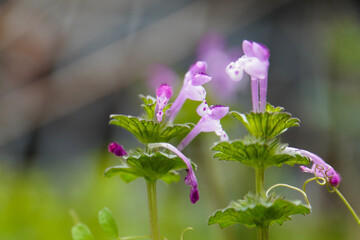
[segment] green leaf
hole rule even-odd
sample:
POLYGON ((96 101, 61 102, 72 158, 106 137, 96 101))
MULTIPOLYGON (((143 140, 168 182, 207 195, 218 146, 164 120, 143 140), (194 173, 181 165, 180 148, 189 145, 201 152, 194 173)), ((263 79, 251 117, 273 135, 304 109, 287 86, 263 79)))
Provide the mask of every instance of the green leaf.
POLYGON ((251 112, 246 114, 242 114, 234 111, 230 112, 229 114, 242 123, 249 132, 249 133, 255 137, 263 139, 271 139, 285 132, 288 128, 292 127, 299 126, 300 120, 296 118, 292 118, 292 114, 282 111, 285 110, 281 107, 274 107, 269 104, 267 104, 265 113, 257 113, 251 112))
POLYGON ((114 238, 118 238, 119 236, 118 228, 114 218, 110 210, 106 207, 99 211, 98 215, 98 219, 101 226, 104 231, 110 236, 114 238))
POLYGON ((186 164, 176 155, 172 155, 161 152, 151 153, 152 154, 144 153, 140 154, 138 153, 125 157, 126 161, 126 165, 120 165, 111 167, 105 170, 105 176, 110 177, 117 175, 125 174, 129 174, 133 175, 137 177, 142 177, 153 180, 160 179, 167 183, 171 183, 179 180, 179 176, 173 171, 176 170, 183 169, 187 168, 186 164))
POLYGON ((148 120, 150 120, 154 119, 155 113, 156 102, 156 98, 153 97, 149 95, 148 96, 140 95, 139 94, 140 99, 143 101, 143 105, 142 103, 141 106, 145 111, 146 114, 145 114, 144 118, 148 120))
POLYGON ((134 174, 123 172, 119 172, 118 174, 123 181, 127 183, 129 183, 133 181, 138 178, 138 176, 134 174))
POLYGON ((266 105, 265 112, 274 113, 279 113, 285 110, 284 109, 284 108, 280 106, 276 107, 275 107, 272 105, 268 103, 266 105))
POLYGON ((73 240, 92 240, 94 239, 92 234, 90 230, 85 224, 81 223, 77 223, 74 227, 73 225, 71 232, 72 232, 72 236, 73 240))
POLYGON ((296 164, 309 165, 309 159, 299 154, 286 150, 286 145, 280 143, 278 139, 276 139, 269 141, 263 141, 248 137, 241 140, 238 140, 226 142, 220 142, 211 148, 214 151, 218 151, 212 156, 220 160, 233 161, 238 161, 246 165, 254 167, 256 166, 261 167, 276 166, 280 167, 284 164, 292 165, 296 164))
POLYGON ((187 124, 189 125, 176 124, 171 126, 167 126, 162 123, 156 122, 155 121, 142 119, 137 117, 121 115, 110 115, 110 124, 119 126, 127 130, 133 134, 139 141, 145 144, 159 142, 168 142, 172 140, 177 140, 181 139, 191 131, 193 125, 187 124))
POLYGON ((160 179, 165 182, 165 183, 170 184, 174 182, 178 182, 180 180, 180 176, 176 171, 172 170, 167 173, 162 177, 160 179))
POLYGON ((218 223, 221 228, 227 227, 237 223, 242 224, 250 228, 257 226, 260 227, 266 227, 276 222, 281 225, 284 221, 291 220, 291 215, 300 214, 308 214, 312 211, 309 206, 301 204, 301 201, 288 201, 281 197, 272 196, 266 199, 247 194, 244 199, 233 202, 226 208, 215 212, 209 219, 208 223, 209 225, 218 223))

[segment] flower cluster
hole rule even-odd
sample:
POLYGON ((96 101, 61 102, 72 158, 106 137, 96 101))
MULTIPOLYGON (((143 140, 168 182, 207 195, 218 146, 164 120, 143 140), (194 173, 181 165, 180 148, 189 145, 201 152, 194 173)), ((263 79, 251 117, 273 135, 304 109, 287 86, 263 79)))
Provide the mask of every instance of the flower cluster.
MULTIPOLYGON (((264 112, 266 105, 267 84, 270 52, 268 48, 261 44, 244 40, 242 44, 244 55, 235 62, 231 62, 226 69, 227 74, 235 81, 240 81, 243 77, 243 73, 244 71, 251 76, 251 86, 253 109, 254 112, 264 112)), ((312 173, 318 177, 325 178, 326 180, 331 186, 336 187, 340 184, 341 178, 339 174, 328 164, 318 156, 308 151, 295 148, 287 147, 286 150, 298 153, 309 158, 312 163, 312 167, 310 168, 303 166, 300 167, 303 172, 312 173)))
MULTIPOLYGON (((171 123, 187 99, 198 101, 202 101, 202 102, 197 109, 197 113, 202 117, 197 124, 187 136, 182 141, 177 148, 167 143, 160 143, 162 147, 166 148, 179 156, 186 164, 188 173, 185 179, 185 183, 191 187, 190 198, 192 203, 198 202, 199 196, 197 185, 197 181, 189 160, 180 152, 201 132, 214 132, 219 135, 221 140, 228 140, 228 138, 220 123, 220 119, 224 117, 229 112, 229 108, 224 106, 208 106, 205 99, 206 97, 206 91, 202 85, 212 80, 212 78, 205 73, 207 68, 207 62, 199 61, 190 67, 189 71, 185 75, 182 89, 181 90, 171 107, 166 113, 169 121, 171 123)), ((157 96, 156 115, 159 122, 163 119, 163 110, 171 97, 172 94, 171 87, 165 84, 166 85, 161 85, 157 91, 157 96)))
MULTIPOLYGON (((107 169, 106 173, 112 176, 120 172, 125 181, 131 181, 140 176, 146 179, 148 188, 149 204, 152 234, 152 239, 160 239, 155 215, 156 209, 155 192, 156 181, 160 179, 168 183, 178 180, 176 170, 185 168, 187 172, 184 182, 190 187, 190 200, 192 204, 197 203, 200 197, 194 163, 182 153, 185 147, 191 143, 201 132, 213 132, 220 137, 220 142, 215 144, 211 149, 218 152, 213 155, 220 160, 236 161, 249 166, 255 168, 255 194, 247 194, 244 199, 233 203, 225 209, 217 211, 214 215, 209 218, 209 224, 218 223, 222 228, 236 223, 240 223, 250 227, 256 226, 262 239, 268 235, 268 227, 274 222, 281 223, 295 214, 307 214, 311 212, 311 207, 305 192, 305 187, 308 182, 315 180, 322 185, 326 184, 329 190, 336 192, 348 207, 360 225, 360 220, 337 189, 341 181, 341 177, 334 169, 321 158, 315 154, 305 150, 291 147, 281 143, 279 136, 290 127, 298 126, 299 119, 291 117, 290 113, 283 112, 284 108, 266 105, 268 73, 270 52, 268 48, 261 44, 244 40, 242 44, 243 55, 235 61, 224 67, 228 58, 224 53, 222 44, 211 45, 204 53, 221 58, 216 74, 223 80, 229 78, 233 80, 229 86, 242 79, 245 71, 251 78, 252 112, 247 114, 230 113, 248 129, 249 136, 231 142, 220 121, 229 113, 229 107, 220 105, 208 105, 206 98, 206 91, 203 85, 211 81, 212 77, 206 74, 208 66, 205 61, 198 61, 189 68, 185 75, 182 87, 174 102, 168 105, 173 93, 170 82, 163 78, 173 78, 172 72, 162 67, 153 76, 153 81, 158 87, 156 91, 156 100, 149 96, 143 99, 146 113, 146 119, 118 114, 114 118, 119 122, 113 123, 128 130, 142 142, 147 145, 144 151, 138 149, 137 153, 124 158, 127 163, 107 169), (302 172, 311 173, 316 176, 306 181, 302 190, 286 184, 276 184, 265 191, 264 187, 265 169, 272 166, 292 165, 296 164, 303 165, 308 164, 310 159, 311 167, 299 166, 302 172), (187 99, 200 102, 196 110, 200 118, 196 125, 190 124, 172 124, 187 99), (269 191, 279 186, 297 190, 303 193, 308 205, 304 205, 297 202, 288 201, 279 195, 269 196, 269 191), (168 142, 177 140, 180 135, 188 133, 176 147, 168 142), (158 150, 165 147, 165 152, 158 150), (245 216, 239 220, 238 216, 245 216), (220 67, 224 71, 218 71, 220 67)), ((109 144, 108 150, 115 155, 121 157, 128 154, 122 146, 114 142, 109 144)), ((220 86, 221 90, 226 91, 226 87, 220 86)))
MULTIPOLYGON (((197 124, 183 140, 177 148, 168 143, 152 143, 148 144, 149 148, 163 147, 171 151, 180 157, 186 165, 188 174, 185 178, 185 183, 191 187, 190 195, 190 199, 193 204, 199 200, 198 183, 189 159, 180 152, 200 133, 203 132, 215 132, 220 138, 220 140, 224 141, 228 140, 227 134, 222 127, 220 121, 229 111, 229 107, 217 105, 209 107, 206 102, 206 91, 203 85, 213 79, 205 73, 207 68, 207 63, 203 61, 199 61, 190 67, 184 78, 183 85, 177 97, 169 109, 165 112, 166 107, 172 95, 172 87, 168 84, 161 84, 156 92, 156 100, 155 113, 157 122, 165 122, 164 125, 171 124, 186 100, 188 99, 196 101, 201 101, 201 103, 197 109, 197 113, 202 117, 197 124)), ((112 142, 109 146, 109 151, 117 156, 124 156, 126 153, 122 146, 112 142)))

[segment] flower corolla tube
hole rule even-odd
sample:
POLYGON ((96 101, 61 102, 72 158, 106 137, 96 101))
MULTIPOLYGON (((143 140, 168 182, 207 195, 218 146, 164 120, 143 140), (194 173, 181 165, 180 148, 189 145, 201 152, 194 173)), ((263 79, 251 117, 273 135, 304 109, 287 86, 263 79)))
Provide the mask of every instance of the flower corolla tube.
POLYGON ((187 167, 187 175, 185 178, 184 182, 191 187, 190 194, 190 199, 192 204, 196 203, 199 199, 198 183, 194 172, 190 161, 181 151, 172 145, 168 143, 152 143, 147 145, 150 148, 155 148, 162 147, 167 149, 173 152, 174 153, 183 160, 187 167))
POLYGON ((224 131, 220 122, 220 119, 227 115, 229 111, 229 107, 225 106, 217 105, 209 107, 205 100, 198 106, 197 111, 198 115, 202 117, 192 130, 182 141, 178 146, 179 149, 182 150, 201 132, 215 132, 219 136, 221 141, 227 141, 228 137, 225 131, 224 131))

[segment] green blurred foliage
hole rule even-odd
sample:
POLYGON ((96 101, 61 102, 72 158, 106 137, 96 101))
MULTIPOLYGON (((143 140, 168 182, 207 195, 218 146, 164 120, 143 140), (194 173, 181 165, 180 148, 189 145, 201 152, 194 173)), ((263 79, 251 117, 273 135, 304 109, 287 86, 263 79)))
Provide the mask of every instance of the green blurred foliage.
POLYGON ((56 191, 42 175, 35 171, 30 171, 26 176, 1 168, 0 175, 0 239, 55 239, 69 239, 69 231, 65 228, 71 226, 70 220, 67 216, 67 210, 64 203, 61 199, 56 191))
MULTIPOLYGON (((84 158, 89 159, 85 164, 70 166, 69 170, 60 182, 55 181, 49 172, 37 169, 30 170, 25 174, 21 172, 14 171, 2 166, 0 170, 0 239, 13 240, 23 239, 32 240, 58 240, 71 239, 71 228, 75 223, 69 214, 69 210, 75 210, 80 221, 88 226, 96 239, 110 239, 102 229, 98 222, 98 212, 106 206, 111 210, 119 228, 120 236, 149 235, 148 214, 145 183, 142 179, 138 179, 128 184, 122 182, 120 178, 105 178, 96 160, 109 158, 108 154, 97 159, 98 153, 94 152, 84 158)), ((161 234, 169 239, 180 239, 180 235, 183 229, 190 226, 195 230, 186 233, 183 239, 205 239, 210 240, 229 239, 255 239, 256 231, 247 229, 242 226, 233 226, 223 230, 216 226, 208 226, 207 221, 212 212, 228 204, 230 199, 241 197, 246 192, 252 189, 253 174, 250 168, 229 163, 220 162, 211 158, 211 154, 207 149, 212 140, 205 138, 194 143, 198 151, 188 149, 197 160, 198 166, 197 176, 199 180, 200 200, 197 204, 191 204, 188 197, 189 189, 182 180, 176 184, 168 185, 159 181, 158 188, 158 197, 160 228, 161 234)), ((312 214, 306 216, 294 216, 294 220, 284 224, 281 228, 274 226, 270 231, 271 239, 306 239, 310 240, 314 239, 356 239, 360 234, 358 227, 340 201, 325 212, 315 207, 312 214)), ((268 171, 268 187, 275 176, 280 179, 287 177, 296 177, 282 172, 290 172, 292 168, 272 172, 278 168, 273 168, 268 171)), ((308 187, 320 191, 327 191, 318 185, 308 187)), ((336 198, 335 194, 325 193, 327 198, 336 198)), ((115 161, 115 157, 111 156, 110 161, 115 161)), ((182 179, 187 173, 181 172, 182 179)))
POLYGON ((344 18, 338 24, 331 28, 325 42, 327 50, 329 54, 330 61, 331 61, 334 68, 330 69, 333 71, 337 71, 342 77, 346 78, 351 77, 353 81, 360 81, 360 70, 359 66, 360 60, 360 27, 356 19, 344 18))

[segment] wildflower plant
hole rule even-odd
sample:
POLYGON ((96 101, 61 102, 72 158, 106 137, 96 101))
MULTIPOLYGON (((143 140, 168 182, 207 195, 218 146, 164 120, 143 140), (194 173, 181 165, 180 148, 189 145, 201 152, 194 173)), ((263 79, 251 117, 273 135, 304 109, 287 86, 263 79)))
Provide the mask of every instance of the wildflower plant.
MULTIPOLYGON (((192 65, 185 75, 183 86, 173 104, 168 104, 172 96, 172 88, 167 84, 160 85, 156 92, 156 97, 139 95, 143 103, 144 113, 141 117, 118 114, 110 116, 110 124, 121 127, 127 130, 142 143, 145 147, 130 151, 126 151, 120 144, 114 142, 109 144, 108 150, 120 159, 122 164, 110 167, 105 170, 105 176, 109 177, 118 176, 127 183, 139 178, 144 178, 147 188, 151 236, 144 236, 124 237, 124 239, 142 238, 149 238, 156 240, 164 238, 160 233, 157 209, 157 196, 156 191, 157 181, 160 180, 168 184, 179 181, 180 177, 178 171, 186 168, 187 174, 183 182, 190 187, 190 203, 195 204, 200 198, 197 179, 195 175, 196 165, 181 152, 200 132, 214 132, 224 140, 227 140, 227 135, 221 126, 220 119, 228 113, 229 108, 222 106, 208 106, 205 99, 206 95, 205 87, 201 86, 210 81, 211 77, 205 74, 207 66, 206 62, 199 61, 192 65), (201 101, 197 111, 202 118, 195 126, 191 123, 179 124, 172 124, 186 99, 201 101)), ((109 209, 103 209, 99 215, 99 220, 104 230, 112 237, 118 239, 123 239, 118 236, 116 225, 109 209)), ((80 224, 79 228, 83 230, 85 234, 89 235, 89 229, 80 224)), ((80 231, 76 228, 72 232, 76 234, 80 231)))
POLYGON ((227 66, 226 71, 234 81, 241 81, 244 72, 250 75, 253 111, 243 114, 232 110, 229 114, 241 123, 247 130, 249 134, 243 138, 230 141, 226 141, 215 144, 211 149, 216 152, 213 157, 221 160, 238 162, 253 168, 255 172, 255 193, 249 193, 242 199, 231 202, 229 206, 214 213, 209 219, 208 224, 218 224, 222 228, 238 223, 250 228, 257 227, 259 240, 268 239, 268 229, 274 223, 282 224, 296 214, 309 214, 312 210, 305 191, 305 186, 310 181, 315 180, 322 185, 327 185, 329 190, 336 192, 345 203, 359 223, 359 219, 345 199, 337 189, 341 180, 340 175, 328 164, 318 156, 305 150, 290 147, 280 141, 280 136, 290 128, 299 126, 299 119, 294 118, 281 107, 275 107, 266 102, 269 61, 270 53, 268 48, 261 44, 244 40, 243 45, 244 55, 227 66), (279 183, 266 190, 264 180, 265 171, 272 166, 280 167, 284 164, 291 165, 299 164, 301 171, 314 174, 316 176, 306 181, 302 190, 287 184, 279 183), (283 196, 270 191, 279 186, 291 188, 302 193, 305 198, 306 205, 299 200, 288 200, 283 196), (306 167, 309 163, 313 163, 311 168, 306 167))
MULTIPOLYGON (((329 191, 337 193, 352 213, 356 220, 360 224, 359 218, 338 189, 341 179, 340 175, 333 168, 317 155, 306 150, 290 147, 286 144, 281 142, 280 136, 290 128, 299 126, 299 119, 284 111, 283 107, 275 107, 266 102, 270 52, 268 48, 261 44, 244 40, 243 45, 244 55, 234 62, 230 63, 224 71, 235 81, 241 81, 245 72, 251 76, 252 111, 245 113, 230 111, 228 106, 216 105, 209 106, 206 100, 206 91, 203 85, 211 81, 212 77, 206 74, 207 62, 199 61, 192 65, 185 75, 182 88, 173 103, 169 104, 173 95, 172 87, 167 84, 161 84, 156 91, 156 97, 140 95, 144 112, 142 116, 132 116, 120 114, 110 115, 110 124, 126 129, 142 144, 142 148, 131 150, 125 150, 123 146, 115 142, 109 143, 108 151, 120 159, 120 164, 109 168, 105 170, 105 177, 118 176, 128 184, 138 178, 143 178, 146 182, 151 235, 124 237, 120 237, 116 223, 109 209, 104 207, 99 213, 99 222, 104 231, 113 239, 133 239, 150 238, 154 240, 167 239, 160 234, 159 227, 157 196, 157 184, 158 180, 171 184, 180 180, 179 171, 184 170, 188 171, 183 182, 190 187, 189 199, 192 204, 197 203, 200 198, 198 182, 195 175, 196 164, 183 154, 182 150, 191 143, 194 138, 202 132, 214 132, 221 140, 213 145, 214 158, 221 160, 238 162, 254 169, 255 175, 255 191, 247 194, 240 200, 232 201, 228 207, 217 211, 208 219, 208 225, 217 224, 222 228, 238 223, 250 228, 257 227, 258 240, 267 240, 269 227, 275 223, 281 224, 297 214, 309 214, 312 210, 305 191, 306 185, 313 180, 322 185, 326 185, 329 191), (298 163, 302 172, 315 174, 305 182, 302 190, 284 183, 278 183, 265 190, 265 173, 270 166, 282 167, 284 164, 293 166, 298 163), (187 99, 200 102, 195 112, 202 118, 195 124, 191 123, 176 124, 172 123, 187 99), (230 115, 247 129, 249 135, 231 141, 221 124, 221 120, 225 115, 230 115), (301 192, 306 202, 299 200, 290 200, 272 190, 278 187, 286 187, 301 192)), ((72 230, 73 240, 93 239, 90 229, 83 223, 75 220, 76 224, 72 230)))

